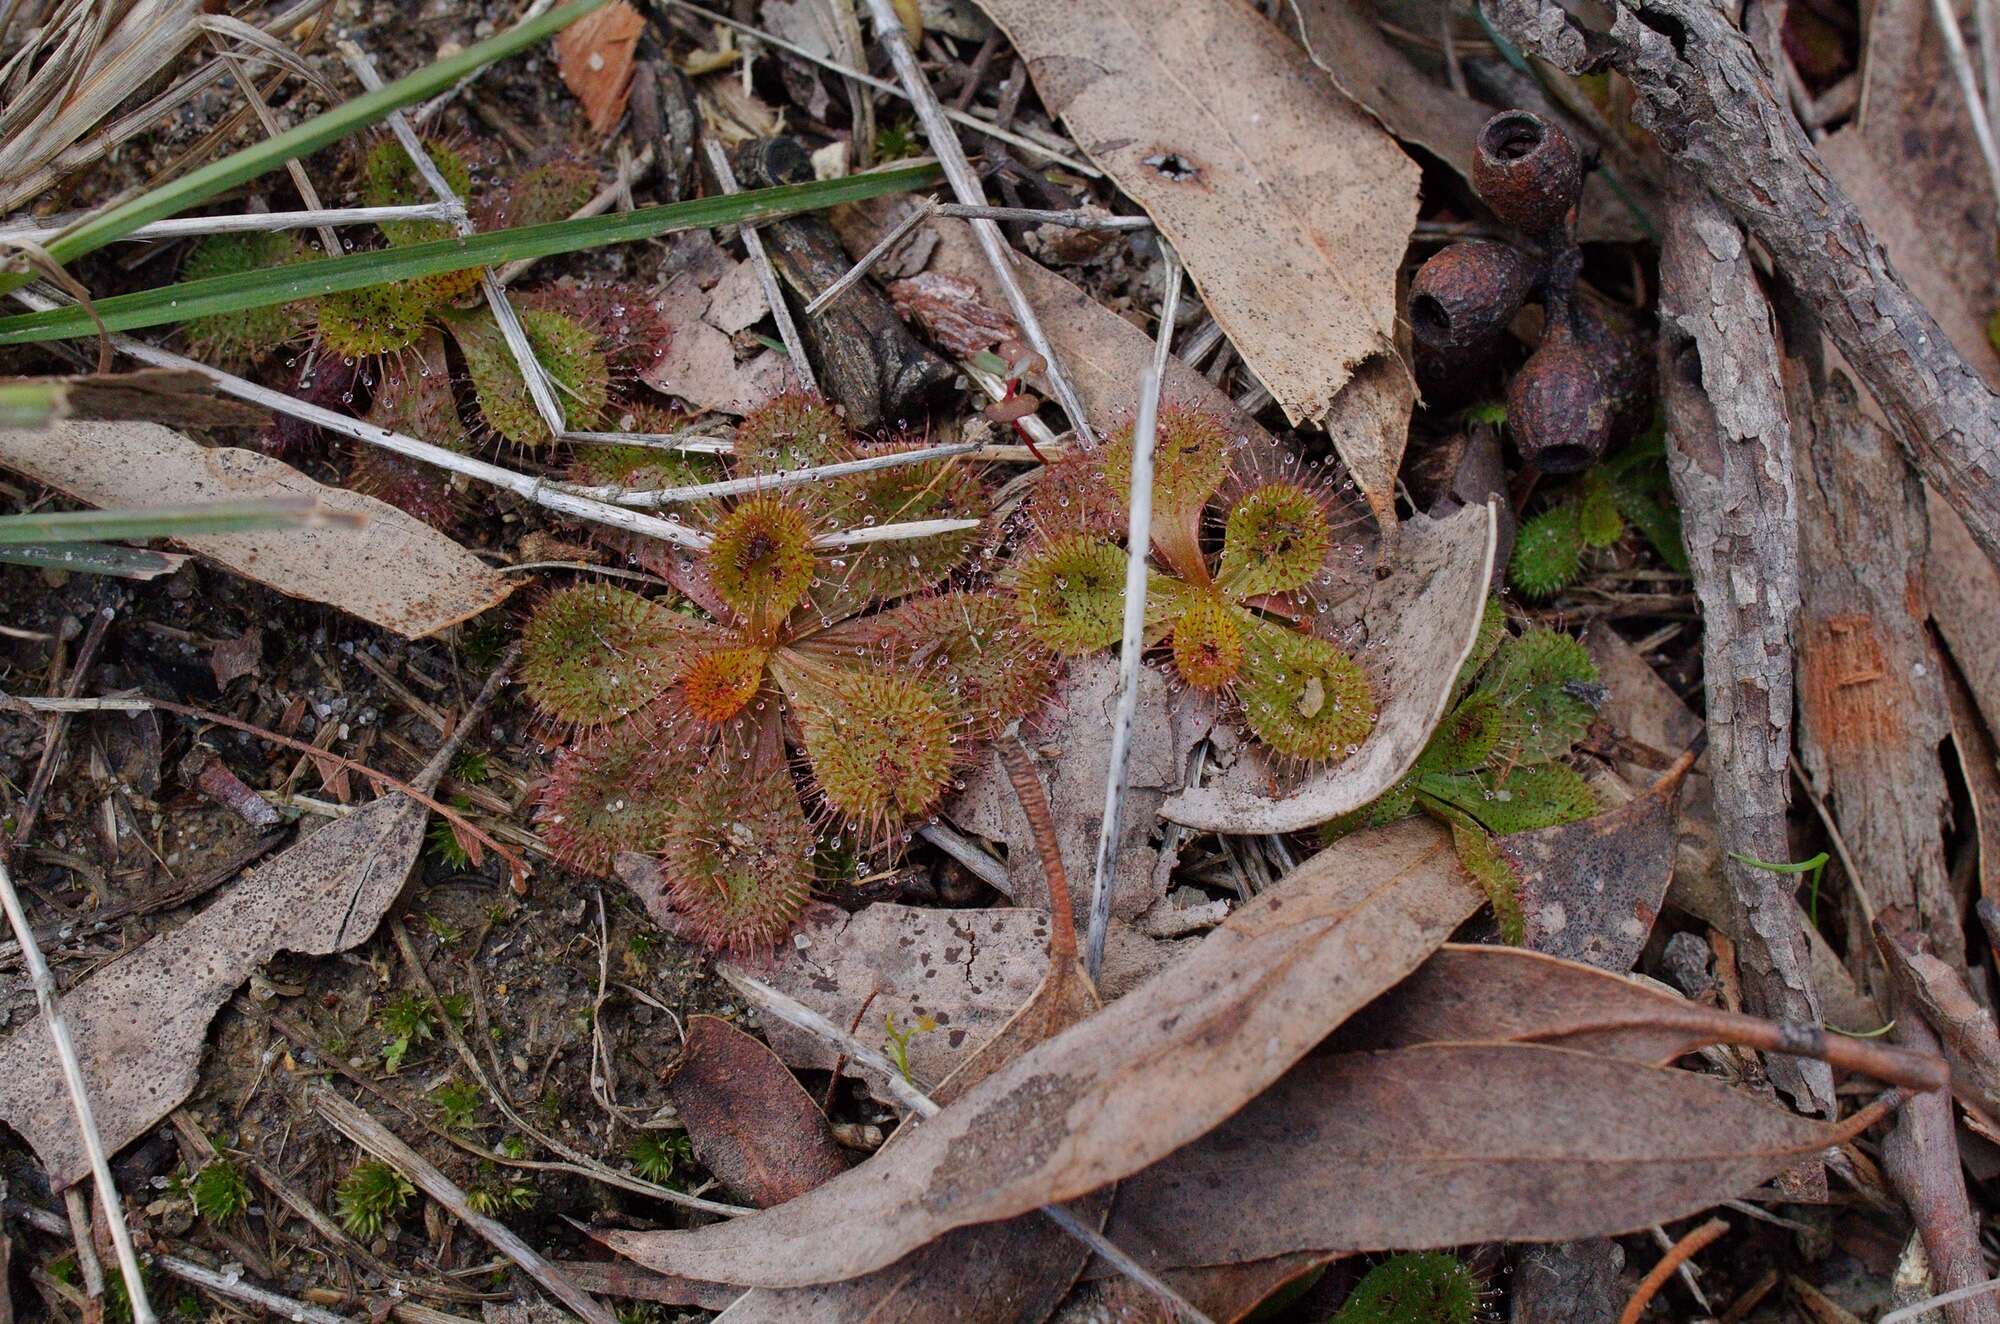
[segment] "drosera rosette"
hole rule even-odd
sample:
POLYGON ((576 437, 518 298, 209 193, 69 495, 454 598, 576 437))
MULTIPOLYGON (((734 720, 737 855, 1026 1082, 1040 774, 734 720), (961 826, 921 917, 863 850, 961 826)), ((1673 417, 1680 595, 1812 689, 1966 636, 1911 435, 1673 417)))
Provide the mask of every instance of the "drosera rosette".
POLYGON ((1321 833, 1329 840, 1361 827, 1377 826, 1423 812, 1450 826, 1460 860, 1488 894, 1505 941, 1520 943, 1523 929, 1519 879, 1494 844, 1497 837, 1589 818, 1601 810, 1597 794, 1568 761, 1606 697, 1595 664, 1582 644, 1565 632, 1537 626, 1511 632, 1497 599, 1489 601, 1475 646, 1455 681, 1451 705, 1407 776, 1371 804, 1326 824, 1321 833))
MULTIPOLYGON (((1342 561, 1357 554, 1335 485, 1315 466, 1288 454, 1250 454, 1218 417, 1194 407, 1163 405, 1156 434, 1146 644, 1166 650, 1178 681, 1228 703, 1267 749, 1296 764, 1338 761, 1352 753, 1373 728, 1377 704, 1370 679, 1346 648, 1317 632, 1328 592, 1341 578, 1342 561)), ((1128 424, 1096 452, 1076 455, 1049 467, 1028 503, 1029 540, 1004 576, 1026 630, 1058 655, 1076 656, 1116 646, 1122 634, 1127 492, 1131 473, 1132 435, 1128 424)))
MULTIPOLYGON (((552 594, 532 613, 523 642, 524 689, 545 717, 573 734, 554 766, 539 812, 545 839, 565 862, 599 871, 625 849, 660 858, 670 901, 691 931, 713 946, 739 950, 776 942, 804 904, 815 878, 814 854, 830 835, 865 851, 890 847, 943 800, 977 741, 1028 711, 1042 696, 1048 659, 994 594, 940 588, 976 560, 975 542, 956 533, 852 548, 820 545, 824 534, 906 518, 938 492, 954 492, 952 510, 983 515, 984 486, 956 456, 819 482, 755 490, 694 512, 709 546, 673 559, 670 577, 686 598, 670 605, 609 584, 575 585, 552 594), (866 555, 881 548, 898 554, 874 565, 866 555)), ((811 397, 786 396, 743 420, 727 467, 738 477, 850 458, 862 451, 836 412, 811 397)))

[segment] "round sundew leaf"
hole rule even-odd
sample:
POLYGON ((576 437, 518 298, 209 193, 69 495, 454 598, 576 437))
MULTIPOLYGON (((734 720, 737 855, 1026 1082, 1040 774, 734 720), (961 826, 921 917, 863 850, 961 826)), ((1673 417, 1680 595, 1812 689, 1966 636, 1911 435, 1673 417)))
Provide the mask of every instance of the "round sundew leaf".
MULTIPOLYGON (((555 440, 535 405, 512 354, 491 314, 483 309, 446 318, 446 324, 462 352, 483 420, 493 431, 510 442, 526 448, 542 448, 555 440)), ((589 430, 602 423, 610 389, 610 371, 598 339, 586 326, 565 314, 546 308, 519 309, 519 322, 539 362, 551 381, 568 428, 589 430)))
POLYGON ((591 733, 558 754, 538 804, 536 822, 544 842, 565 866, 600 875, 608 874, 613 858, 621 851, 651 852, 658 849, 678 801, 685 796, 688 767, 693 757, 685 735, 660 730, 651 723, 635 720, 591 733))
POLYGON ((787 692, 798 719, 808 765, 828 808, 866 835, 879 836, 894 824, 929 811, 943 797, 960 757, 958 720, 930 686, 905 675, 845 670, 826 682, 787 692))
POLYGON ((759 631, 777 624, 805 599, 814 581, 816 562, 810 516, 799 506, 776 493, 745 498, 729 510, 712 530, 710 547, 703 553, 703 563, 710 585, 727 605, 759 631))
POLYGON ((721 723, 737 716, 763 686, 768 650, 752 646, 731 645, 716 648, 705 653, 688 666, 680 681, 679 692, 687 711, 694 717, 706 723, 721 723))
MULTIPOLYGON (((1161 405, 1156 424, 1153 487, 1154 520, 1164 522, 1202 509, 1221 486, 1228 471, 1231 436, 1225 424, 1214 414, 1189 406, 1169 403, 1161 405)), ((1118 429, 1107 442, 1100 459, 1105 481, 1123 503, 1130 486, 1134 426, 1129 422, 1118 429)))
POLYGON ((1213 691, 1231 685, 1240 674, 1246 655, 1243 614, 1213 591, 1190 591, 1174 622, 1171 643, 1176 670, 1183 681, 1198 690, 1213 691))
POLYGON ((680 795, 665 824, 660 852, 669 902, 695 934, 713 948, 742 952, 767 949, 781 939, 809 900, 814 843, 788 769, 781 762, 769 768, 725 739, 715 742, 689 775, 701 793, 680 795))
POLYGON ((1564 501, 1526 521, 1518 533, 1508 567, 1509 584, 1529 598, 1539 599, 1548 597, 1575 582, 1581 576, 1584 541, 1579 525, 1577 505, 1564 501))
POLYGON ((1320 497, 1304 484, 1274 481, 1249 492, 1231 506, 1226 521, 1218 584, 1236 598, 1251 598, 1302 590, 1321 574, 1335 543, 1332 522, 1320 497))
POLYGON ((1345 758, 1367 735, 1374 725, 1376 710, 1371 684, 1356 660, 1331 642, 1260 621, 1250 632, 1242 678, 1236 690, 1246 723, 1261 741, 1279 754, 1302 761, 1320 762, 1345 758))
POLYGON ((1118 641, 1122 634, 1123 590, 1127 557, 1125 551, 1108 541, 1074 533, 1024 551, 1016 561, 1011 577, 1016 606, 1025 627, 1039 644, 1060 655, 1075 656, 1105 648, 1118 641))
POLYGON ((312 308, 319 339, 327 350, 344 358, 365 358, 388 354, 414 344, 433 303, 430 293, 413 282, 394 282, 337 292, 313 300, 312 308))
MULTIPOLYGON (((985 487, 967 465, 950 459, 873 471, 826 484, 819 524, 829 530, 938 519, 984 519, 989 511, 985 487)), ((826 607, 858 607, 869 601, 889 601, 936 585, 969 564, 986 532, 981 527, 920 538, 864 545, 831 553, 824 573, 825 591, 818 595, 826 607)), ((898 446, 871 450, 873 455, 911 447, 898 446)), ((844 615, 849 612, 836 609, 829 614, 844 615)))
POLYGON ((830 463, 850 457, 854 441, 844 419, 828 401, 817 395, 801 391, 786 391, 744 417, 736 429, 732 465, 739 476, 764 475, 830 463))
POLYGON ((583 726, 603 726, 631 717, 675 682, 714 630, 626 590, 599 584, 579 584, 551 593, 535 610, 524 630, 519 674, 526 694, 541 712, 556 721, 583 726))
MULTIPOLYGON (((306 319, 307 305, 296 302, 189 320, 185 326, 190 343, 208 354, 242 359, 268 352, 299 335, 306 319)), ((194 245, 180 272, 184 281, 237 275, 292 264, 306 258, 305 250, 294 232, 256 232, 207 236, 194 245)))

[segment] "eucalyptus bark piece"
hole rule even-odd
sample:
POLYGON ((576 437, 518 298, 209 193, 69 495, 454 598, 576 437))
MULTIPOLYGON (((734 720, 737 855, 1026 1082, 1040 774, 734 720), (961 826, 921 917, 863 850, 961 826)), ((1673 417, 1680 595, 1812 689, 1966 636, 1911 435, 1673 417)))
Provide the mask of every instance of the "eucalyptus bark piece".
POLYGON ((1955 962, 1963 960, 1961 921, 1944 853, 1943 822, 1950 805, 1938 748, 1951 729, 1940 664, 1926 628, 1927 605, 1920 589, 1930 544, 1922 487, 1882 427, 1863 413, 1851 382, 1838 371, 1822 382, 1797 369, 1786 374, 1799 483, 1802 608, 1797 637, 1799 755, 1816 791, 1826 797, 1859 873, 1846 888, 1851 933, 1891 906, 1908 913, 1938 955, 1955 962))
MULTIPOLYGON (((880 292, 863 280, 813 317, 799 319, 800 331, 824 391, 846 409, 850 425, 862 432, 903 420, 920 420, 951 387, 955 370, 943 358, 917 340, 880 292)), ((852 264, 831 226, 817 216, 766 224, 759 229, 776 271, 803 304, 835 282, 852 264)), ((737 150, 732 163, 744 188, 757 188, 809 182, 814 178, 809 155, 797 141, 783 137, 753 140, 737 150)))
MULTIPOLYGON (((1756 280, 1741 230, 1713 198, 1684 189, 1667 204, 1661 266, 1660 376, 1665 406, 1669 466, 1704 622, 1704 677, 1713 786, 1725 875, 1741 919, 1739 949, 1746 999, 1753 1011, 1782 1021, 1818 1025, 1822 1010, 1807 972, 1807 945, 1791 895, 1796 877, 1744 862, 1788 862, 1786 812, 1793 698, 1791 636, 1800 598, 1797 490, 1771 310, 1756 280)), ((1835 1116, 1831 1074, 1824 1065, 1775 1056, 1768 1063, 1773 1082, 1817 1116, 1835 1116)))
POLYGON ((1586 30, 1553 0, 1482 0, 1500 31, 1569 74, 1615 67, 1636 89, 1634 118, 1685 171, 1683 185, 1695 180, 1759 241, 1780 273, 1808 304, 1886 414, 1925 479, 1954 506, 1989 557, 2000 559, 2000 452, 1990 441, 2000 430, 2000 399, 1891 268, 1883 247, 1846 192, 1837 184, 1795 117, 1775 97, 1772 80, 1746 36, 1709 0, 1633 0, 1614 7, 1609 31, 1586 30))

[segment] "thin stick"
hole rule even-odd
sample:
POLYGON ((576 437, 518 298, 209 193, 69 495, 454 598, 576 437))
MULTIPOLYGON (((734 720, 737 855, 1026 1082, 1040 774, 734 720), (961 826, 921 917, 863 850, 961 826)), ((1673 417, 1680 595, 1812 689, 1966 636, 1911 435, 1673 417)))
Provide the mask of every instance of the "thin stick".
MULTIPOLYGON (((818 392, 817 382, 775 271, 754 225, 740 226, 740 233, 771 313, 800 384, 808 391, 818 392)), ((704 148, 718 183, 725 194, 735 194, 741 191, 724 149, 714 139, 704 137, 704 148)))
MULTIPOLYGON (((930 144, 960 204, 985 207, 987 198, 936 96, 924 76, 891 0, 867 0, 880 40, 887 49, 930 144)), ((1084 408, 1012 267, 1016 258, 994 220, 978 219, 969 221, 1026 340, 1044 362, 1044 373, 1053 394, 1079 439, 1088 442, 1094 437, 1084 408)))
POLYGON ((691 429, 682 432, 667 434, 615 432, 611 431, 565 431, 560 439, 576 444, 628 446, 695 454, 733 454, 732 439, 691 429))
MULTIPOLYGON (((943 1110, 929 1096, 908 1081, 885 1056, 807 1006, 737 968, 724 965, 719 971, 725 980, 761 1009, 811 1034, 883 1078, 890 1093, 913 1113, 928 1119, 943 1110)), ((1137 1284, 1152 1292, 1189 1324, 1213 1324, 1209 1317, 1099 1232, 1059 1205, 1046 1205, 1038 1211, 1137 1284)))
POLYGON ((6 862, 4 853, 0 853, 0 902, 20 948, 44 1024, 50 1035, 59 1061, 125 1283, 134 1324, 152 1324, 155 1319, 125 1219, 122 1203, 97 1126, 73 1042, 57 1001, 54 980, 26 916, 6 862))
MULTIPOLYGON (((18 849, 25 844, 35 825, 49 786, 53 780, 69 724, 69 714, 57 713, 45 724, 44 746, 21 811, 14 835, 14 847, 18 849)), ((63 686, 64 697, 73 698, 78 695, 114 615, 113 609, 106 607, 96 613, 73 660, 69 676, 63 686)))
POLYGON ((1005 895, 1012 895, 1012 883, 1005 864, 961 834, 940 822, 926 825, 918 829, 918 835, 930 842, 981 880, 1005 895))
MULTIPOLYGON (((443 203, 432 203, 373 207, 331 208, 171 218, 147 224, 121 237, 119 242, 166 239, 219 234, 272 232, 335 225, 379 224, 385 222, 433 220, 450 221, 462 209, 443 203)), ((0 226, 0 238, 46 243, 81 218, 80 214, 49 223, 0 226)))
MULTIPOLYGON (((498 283, 491 268, 481 268, 481 284, 490 310, 542 421, 553 435, 562 433, 566 426, 566 416, 502 286, 498 283)), ((385 121, 420 176, 440 202, 461 202, 400 110, 389 112, 385 121)), ((336 46, 366 90, 373 92, 384 86, 370 56, 352 39, 339 41, 336 46)), ((462 213, 451 223, 460 238, 476 233, 470 218, 462 213)))
MULTIPOLYGON (((897 84, 843 64, 723 14, 686 0, 669 0, 681 8, 754 38, 860 84, 908 101, 911 95, 897 84)), ((944 117, 976 132, 1020 148, 1089 178, 1103 178, 1102 172, 1087 162, 1066 154, 1046 143, 1005 128, 972 113, 943 108, 944 117)))
POLYGON ((634 490, 616 486, 568 486, 564 488, 578 495, 636 508, 647 508, 803 486, 827 480, 969 454, 982 450, 982 442, 968 441, 878 455, 764 475, 757 475, 659 490, 634 490))
POLYGON ((1720 1219, 1710 1219, 1679 1240, 1644 1277, 1632 1294, 1619 1318, 1618 1324, 1637 1324, 1649 1303, 1677 1267, 1730 1230, 1729 1224, 1720 1219))
MULTIPOLYGON (((580 219, 602 214, 629 192, 631 181, 650 169, 656 148, 649 144, 635 157, 622 158, 613 180, 570 215, 570 219, 580 219)), ((494 270, 495 279, 503 288, 543 259, 531 257, 516 259, 494 270)))
POLYGON ((858 283, 876 263, 909 233, 938 211, 939 205, 934 197, 927 198, 894 226, 841 276, 807 304, 803 310, 806 317, 814 316, 858 283))
POLYGON ((1112 723, 1111 741, 1084 956, 1086 970, 1095 982, 1101 969, 1117 870, 1117 850, 1128 783, 1132 726, 1136 710, 1145 637, 1145 616, 1153 486, 1153 468, 1161 378, 1170 346, 1181 286, 1180 266, 1171 252, 1163 246, 1166 285, 1154 358, 1142 378, 1133 437, 1128 507, 1128 544, 1118 688, 1112 723))
POLYGON ((473 1209, 465 1193, 441 1172, 365 1111, 324 1086, 313 1092, 314 1105, 323 1117, 361 1148, 406 1174, 418 1187, 542 1285, 551 1295, 590 1324, 618 1324, 610 1311, 505 1226, 473 1209))
POLYGON ((1137 230, 1154 228, 1154 221, 1148 216, 1119 216, 1079 209, 1062 209, 1058 210, 980 205, 944 204, 938 207, 939 214, 960 219, 980 219, 1048 224, 1083 230, 1137 230))
POLYGON ((281 1319, 305 1322, 309 1324, 354 1324, 350 1317, 270 1291, 173 1255, 157 1254, 152 1258, 155 1264, 171 1275, 222 1297, 252 1305, 281 1319))
POLYGON ((2000 1277, 1958 1288, 1905 1306, 1879 1317, 1876 1324, 1910 1324, 1940 1307, 1971 1299, 2000 1289, 2000 1277))
MULTIPOLYGON (((114 333, 109 340, 116 350, 149 365, 199 372, 225 393, 368 444, 507 490, 534 504, 574 517, 697 550, 707 547, 709 538, 679 523, 570 495, 549 482, 490 464, 259 385, 193 359, 114 333)), ((58 306, 53 301, 26 288, 11 292, 15 300, 41 311, 58 306)))
POLYGON ((823 534, 814 538, 812 545, 820 549, 838 549, 884 542, 910 540, 968 530, 980 526, 981 520, 945 518, 883 525, 823 534))
POLYGON ((1944 42, 1946 54, 1968 114, 1975 139, 1989 176, 1989 184, 1993 192, 1996 213, 2000 213, 2000 147, 1996 147, 1993 130, 1954 11, 1951 0, 1932 0, 1932 12, 1944 42))

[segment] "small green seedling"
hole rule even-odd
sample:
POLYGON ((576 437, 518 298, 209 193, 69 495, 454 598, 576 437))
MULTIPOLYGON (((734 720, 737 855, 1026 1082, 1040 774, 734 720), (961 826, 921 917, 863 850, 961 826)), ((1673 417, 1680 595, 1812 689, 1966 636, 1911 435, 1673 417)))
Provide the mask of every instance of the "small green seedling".
POLYGON ((640 1177, 657 1185, 668 1185, 681 1165, 692 1162, 692 1149, 688 1136, 683 1132, 665 1134, 649 1132, 639 1137, 631 1146, 628 1155, 634 1171, 640 1177))
POLYGON ((383 1054, 385 1070, 388 1074, 395 1074, 413 1047, 434 1038, 438 1022, 429 1004, 415 993, 404 993, 391 1000, 382 1010, 379 1019, 386 1038, 383 1054))
POLYGON ((1583 575, 1586 550, 1610 547, 1625 537, 1629 527, 1636 528, 1669 567, 1685 575, 1688 564, 1665 470, 1663 436, 1658 427, 1626 449, 1584 472, 1538 514, 1523 522, 1507 569, 1511 586, 1530 599, 1544 599, 1576 583, 1583 575))
POLYGON ((1473 1324, 1480 1306, 1481 1288, 1471 1273, 1457 1258, 1444 1253, 1398 1254, 1377 1265, 1361 1280, 1330 1324, 1473 1324))
POLYGON ((218 1158, 205 1165, 187 1184, 188 1192, 196 1210, 205 1220, 218 1225, 227 1223, 246 1211, 251 1203, 251 1190, 240 1169, 228 1159, 218 1158))
POLYGON ((898 1029, 893 1012, 885 1017, 887 1037, 885 1046, 899 1073, 907 1084, 916 1085, 909 1068, 908 1050, 911 1040, 917 1035, 934 1031, 938 1023, 928 1015, 920 1017, 907 1028, 898 1029))
POLYGON ((378 1160, 364 1160, 354 1166, 335 1190, 335 1211, 346 1231, 363 1242, 374 1239, 382 1230, 385 1222, 400 1215, 415 1195, 415 1189, 397 1170, 378 1160))
POLYGON ((475 1083, 453 1079, 433 1092, 432 1099, 439 1109, 441 1122, 449 1130, 462 1130, 471 1128, 475 1123, 478 1110, 485 1100, 484 1092, 475 1083))

